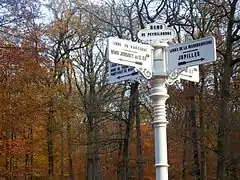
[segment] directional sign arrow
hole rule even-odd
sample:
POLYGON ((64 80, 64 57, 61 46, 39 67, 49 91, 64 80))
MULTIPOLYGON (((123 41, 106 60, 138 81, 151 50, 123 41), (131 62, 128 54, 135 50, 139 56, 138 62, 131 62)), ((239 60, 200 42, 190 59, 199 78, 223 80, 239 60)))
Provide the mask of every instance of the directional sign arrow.
POLYGON ((139 73, 137 72, 132 72, 134 73, 127 74, 120 76, 117 77, 117 79, 121 79, 121 78, 130 76, 137 75, 139 73))
POLYGON ((143 63, 139 61, 133 61, 122 59, 118 59, 121 61, 129 62, 134 63, 138 65, 142 65, 143 63))
POLYGON ((183 65, 194 62, 203 61, 205 60, 205 58, 201 58, 199 59, 188 61, 183 61, 178 63, 179 66, 183 65))
POLYGON ((136 68, 145 68, 149 70, 151 74, 152 73, 152 69, 153 51, 153 47, 149 45, 122 39, 114 37, 109 37, 108 40, 108 58, 110 62, 136 68))
POLYGON ((167 49, 168 49, 168 62, 167 69, 168 73, 172 72, 174 69, 191 67, 192 66, 210 63, 216 60, 216 45, 215 38, 211 36, 212 37, 208 37, 182 43, 169 46, 167 49))
POLYGON ((188 75, 182 74, 180 75, 183 76, 192 78, 192 75, 188 75))
POLYGON ((115 83, 125 81, 133 80, 138 78, 140 79, 142 77, 139 71, 136 70, 136 68, 113 63, 109 63, 109 70, 108 82, 111 83, 115 83))

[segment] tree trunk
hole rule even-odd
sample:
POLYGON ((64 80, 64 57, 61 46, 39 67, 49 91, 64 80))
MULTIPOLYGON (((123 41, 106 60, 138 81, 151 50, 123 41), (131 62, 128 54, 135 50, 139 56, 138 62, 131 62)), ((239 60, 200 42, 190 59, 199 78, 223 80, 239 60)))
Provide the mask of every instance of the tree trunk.
POLYGON ((140 111, 139 95, 138 84, 137 82, 136 82, 137 86, 136 84, 136 136, 137 134, 136 139, 136 149, 137 159, 138 175, 138 180, 143 180, 143 175, 142 158, 142 152, 141 135, 141 131, 140 124, 141 126, 140 111))
POLYGON ((226 180, 228 179, 227 175, 226 170, 227 167, 230 162, 229 156, 229 152, 228 148, 230 147, 229 140, 229 109, 228 104, 229 106, 230 88, 230 81, 232 74, 233 70, 232 65, 233 67, 233 50, 234 40, 235 42, 239 41, 239 39, 235 39, 237 35, 238 33, 239 35, 239 31, 238 27, 236 32, 235 29, 236 31, 237 22, 235 21, 236 17, 236 13, 238 12, 239 6, 238 0, 231 0, 233 1, 228 1, 228 2, 230 6, 228 16, 228 20, 226 34, 226 48, 224 58, 224 63, 223 72, 220 91, 220 103, 219 112, 220 116, 219 121, 217 139, 217 180, 226 180))
POLYGON ((25 156, 25 169, 24 176, 24 180, 27 180, 28 178, 28 167, 29 157, 27 153, 25 156))
POLYGON ((33 134, 31 124, 28 129, 28 139, 30 142, 30 150, 31 154, 26 154, 25 157, 25 166, 24 179, 29 179, 28 177, 30 174, 30 179, 34 178, 32 176, 33 157, 32 147, 33 145, 33 134))
MULTIPOLYGON (((123 146, 123 142, 121 141, 119 141, 118 148, 119 146, 118 151, 118 156, 117 171, 117 180, 121 180, 122 166, 122 161, 123 163, 122 159, 123 155, 122 157, 123 148, 122 150, 123 146)), ((122 124, 120 122, 119 124, 119 128, 120 132, 123 132, 122 124)))
MULTIPOLYGON (((10 154, 9 165, 10 179, 11 180, 13 179, 13 170, 14 172, 13 166, 13 162, 14 156, 11 152, 10 154)), ((14 140, 14 133, 12 129, 11 131, 11 142, 15 141, 14 140)), ((10 146, 11 150, 12 148, 12 143, 10 146)))
POLYGON ((188 129, 188 124, 189 124, 187 120, 188 118, 188 112, 186 109, 185 116, 184 130, 183 133, 184 131, 183 148, 183 152, 182 163, 181 176, 181 180, 186 180, 186 175, 187 165, 186 167, 187 163, 187 159, 186 161, 187 153, 187 145, 188 129))
POLYGON ((33 131, 32 126, 30 126, 29 131, 30 146, 31 147, 30 162, 30 180, 34 179, 33 178, 33 157, 34 159, 33 154, 33 131))
POLYGON ((48 175, 50 180, 53 179, 53 169, 54 163, 53 146, 53 127, 52 122, 53 120, 51 112, 52 113, 51 111, 48 118, 47 127, 47 143, 48 159, 48 175))
POLYGON ((100 171, 100 158, 98 150, 98 146, 97 148, 95 143, 94 150, 94 160, 93 158, 94 162, 93 165, 93 169, 95 176, 94 175, 94 180, 99 180, 101 179, 100 174, 101 174, 100 171))
POLYGON ((226 64, 224 67, 223 77, 221 85, 220 96, 220 103, 219 112, 220 116, 218 129, 217 140, 217 180, 227 180, 227 176, 226 172, 227 164, 229 163, 228 154, 229 134, 229 128, 228 109, 228 105, 230 93, 230 84, 231 72, 232 70, 230 66, 226 64))
MULTIPOLYGON (((190 109, 189 116, 191 123, 191 135, 193 150, 193 170, 194 179, 196 180, 200 180, 200 172, 198 158, 198 149, 197 132, 197 127, 196 110, 195 101, 195 97, 193 94, 190 98, 191 103, 190 101, 191 106, 190 109)), ((195 87, 194 83, 190 82, 192 93, 196 92, 195 91, 195 87)))
MULTIPOLYGON (((201 85, 199 95, 199 112, 200 130, 200 153, 201 157, 200 162, 200 170, 201 168, 200 179, 203 180, 207 180, 207 173, 206 156, 205 139, 205 128, 204 117, 203 112, 204 114, 203 96, 204 80, 204 75, 201 79, 201 85)), ((200 71, 202 69, 201 67, 200 71)), ((201 74, 203 74, 202 72, 201 74)))
POLYGON ((67 166, 69 166, 68 170, 69 174, 69 178, 70 180, 74 180, 73 170, 72 155, 72 145, 71 140, 72 142, 71 137, 71 125, 69 121, 70 121, 69 117, 67 120, 67 136, 68 144, 67 142, 68 150, 68 159, 69 165, 67 166))
POLYGON ((85 179, 88 180, 100 180, 100 159, 97 145, 95 141, 95 140, 97 136, 95 138, 94 132, 95 134, 93 127, 92 127, 88 129, 88 138, 87 159, 87 163, 86 168, 87 168, 86 172, 86 176, 85 179))
POLYGON ((87 149, 86 156, 87 160, 86 165, 86 175, 85 179, 88 180, 92 180, 95 178, 93 178, 94 176, 93 171, 94 173, 93 168, 93 162, 94 164, 93 159, 93 119, 91 115, 89 115, 87 119, 87 149))
POLYGON ((126 124, 126 128, 125 132, 123 148, 123 167, 122 180, 129 180, 129 168, 128 166, 129 158, 130 142, 132 130, 134 122, 135 113, 136 101, 136 93, 138 86, 136 83, 132 83, 134 84, 131 84, 131 89, 130 96, 128 116, 128 123, 126 124))
POLYGON ((121 180, 128 180, 129 178, 128 169, 129 153, 130 137, 132 126, 131 128, 132 124, 131 122, 128 122, 126 126, 125 135, 124 134, 123 150, 123 163, 122 163, 123 165, 121 175, 121 180))
POLYGON ((60 179, 63 180, 64 180, 64 141, 63 126, 63 122, 61 122, 61 129, 60 136, 61 140, 59 141, 61 141, 60 146, 60 165, 61 173, 60 177, 61 175, 60 179))
MULTIPOLYGON (((121 177, 122 171, 123 173, 122 167, 123 169, 123 158, 122 160, 123 156, 123 143, 125 143, 121 140, 120 142, 119 140, 118 148, 119 146, 118 151, 118 155, 117 170, 117 180, 121 180, 122 179, 121 177)), ((120 108, 119 117, 121 120, 122 116, 124 103, 124 97, 126 89, 126 85, 125 85, 123 90, 121 92, 121 97, 120 108)), ((124 132, 123 126, 122 123, 119 123, 119 128, 120 132, 124 132)), ((124 134, 121 134, 121 138, 123 135, 124 134)))

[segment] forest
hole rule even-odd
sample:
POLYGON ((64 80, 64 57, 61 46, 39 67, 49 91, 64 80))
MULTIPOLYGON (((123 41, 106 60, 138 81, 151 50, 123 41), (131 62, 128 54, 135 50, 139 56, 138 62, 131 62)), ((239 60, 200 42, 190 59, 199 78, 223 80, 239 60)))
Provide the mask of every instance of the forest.
POLYGON ((177 36, 168 44, 175 44, 211 36, 215 37, 216 41, 217 60, 209 64, 199 65, 200 78, 199 82, 191 82, 182 80, 167 86, 169 97, 166 103, 166 110, 168 123, 167 128, 169 176, 169 180, 240 180, 240 174, 240 85, 240 0, 94 0, 0 0, 0 179, 5 180, 149 180, 155 180, 154 144, 153 117, 153 106, 150 98, 151 82, 143 78, 139 80, 128 80, 117 83, 109 83, 109 60, 107 54, 107 37, 116 37, 132 41, 139 42, 137 35, 138 31, 145 28, 147 24, 154 22, 162 22, 175 29, 177 36))

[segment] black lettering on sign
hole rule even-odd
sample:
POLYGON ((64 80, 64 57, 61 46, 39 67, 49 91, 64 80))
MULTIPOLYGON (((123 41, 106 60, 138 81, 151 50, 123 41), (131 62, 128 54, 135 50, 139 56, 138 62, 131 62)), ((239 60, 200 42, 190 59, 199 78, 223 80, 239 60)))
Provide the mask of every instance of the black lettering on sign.
POLYGON ((178 48, 174 48, 170 50, 170 53, 178 51, 178 48))
POLYGON ((188 46, 189 50, 190 48, 194 48, 206 45, 212 44, 212 40, 208 40, 206 41, 200 42, 192 44, 189 44, 188 46))
POLYGON ((112 72, 116 71, 116 68, 112 68, 114 69, 111 69, 111 73, 112 72))
POLYGON ((119 51, 113 50, 111 50, 111 53, 114 54, 119 55, 119 51))
POLYGON ((200 52, 198 51, 194 52, 192 52, 180 55, 179 55, 178 59, 179 61, 187 59, 196 58, 194 57, 199 57, 200 56, 200 52))
POLYGON ((121 71, 117 71, 117 74, 122 74, 123 72, 123 70, 119 70, 121 71))
POLYGON ((114 41, 113 44, 113 45, 120 46, 121 46, 121 43, 119 42, 114 41))
POLYGON ((128 67, 128 72, 131 71, 135 70, 134 69, 134 67, 130 67, 129 69, 128 67))
POLYGON ((132 58, 134 55, 135 54, 125 52, 121 52, 120 56, 128 57, 132 58))
POLYGON ((193 73, 193 69, 188 69, 188 73, 194 74, 193 73))

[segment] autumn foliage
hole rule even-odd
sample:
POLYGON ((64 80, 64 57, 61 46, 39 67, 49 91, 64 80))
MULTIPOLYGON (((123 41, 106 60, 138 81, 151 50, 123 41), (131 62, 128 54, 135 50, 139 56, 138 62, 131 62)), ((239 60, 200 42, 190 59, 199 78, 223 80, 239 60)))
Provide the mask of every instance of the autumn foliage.
POLYGON ((215 36, 217 44, 217 60, 212 64, 200 66, 200 82, 196 83, 183 81, 167 87, 170 96, 166 104, 167 119, 169 176, 169 180, 215 180, 239 180, 240 148, 239 144, 240 130, 240 111, 239 30, 239 14, 237 10, 239 4, 237 0, 225 1, 160 1, 109 1, 104 4, 95 4, 88 1, 73 1, 51 0, 44 5, 49 14, 45 18, 40 10, 41 4, 38 0, 33 1, 17 0, 2 0, 0 4, 0 179, 11 180, 15 179, 80 180, 155 180, 154 149, 154 136, 152 124, 153 117, 152 106, 149 96, 149 84, 148 80, 120 82, 116 84, 108 83, 109 67, 109 62, 107 57, 106 40, 110 36, 137 41, 137 32, 147 24, 159 20, 166 16, 166 22, 177 30, 178 37, 174 43, 191 39, 196 39, 208 36, 215 36))

